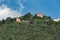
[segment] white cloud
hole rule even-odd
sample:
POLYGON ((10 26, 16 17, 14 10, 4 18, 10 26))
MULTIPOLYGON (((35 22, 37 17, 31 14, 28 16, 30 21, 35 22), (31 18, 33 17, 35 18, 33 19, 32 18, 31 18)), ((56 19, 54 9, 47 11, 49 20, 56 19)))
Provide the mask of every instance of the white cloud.
MULTIPOLYGON (((13 9, 9 8, 7 4, 6 5, 4 4, 3 3, 0 7, 0 20, 5 19, 8 17, 12 17, 11 18, 22 16, 22 12, 25 7, 21 2, 21 0, 17 0, 16 2, 19 6, 19 11, 17 10, 11 10, 13 9)), ((4 2, 4 0, 0 0, 0 2, 4 2)), ((8 3, 10 3, 9 0, 8 3)))
POLYGON ((23 4, 19 3, 20 7, 20 12, 22 12, 22 11, 25 7, 24 8, 23 4))
POLYGON ((5 19, 8 17, 12 17, 11 18, 22 16, 21 15, 18 11, 14 10, 13 10, 6 5, 2 5, 1 7, 0 5, 0 20, 5 19))
POLYGON ((19 10, 21 13, 22 11, 25 7, 21 2, 21 0, 18 0, 17 2, 20 7, 19 10))

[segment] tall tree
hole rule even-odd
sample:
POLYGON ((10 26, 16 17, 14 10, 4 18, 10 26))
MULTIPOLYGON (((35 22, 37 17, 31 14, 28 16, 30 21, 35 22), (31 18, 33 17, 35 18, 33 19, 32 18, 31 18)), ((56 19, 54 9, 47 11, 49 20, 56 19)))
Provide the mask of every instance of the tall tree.
POLYGON ((9 22, 13 22, 13 19, 9 17, 6 19, 7 24, 9 22))
POLYGON ((2 21, 2 24, 6 23, 5 22, 4 18, 2 21))
POLYGON ((23 19, 26 20, 31 20, 33 17, 33 15, 29 12, 23 16, 23 19))

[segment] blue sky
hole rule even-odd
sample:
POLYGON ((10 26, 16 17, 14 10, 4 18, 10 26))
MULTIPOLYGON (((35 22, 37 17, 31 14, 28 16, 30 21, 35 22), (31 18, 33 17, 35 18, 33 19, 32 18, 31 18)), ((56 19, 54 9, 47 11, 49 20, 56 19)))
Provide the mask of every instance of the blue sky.
POLYGON ((51 16, 53 18, 60 18, 60 0, 0 0, 0 6, 3 4, 8 6, 8 8, 12 9, 10 10, 15 10, 19 12, 24 15, 25 14, 28 12, 31 12, 33 15, 40 12, 48 16, 51 16))

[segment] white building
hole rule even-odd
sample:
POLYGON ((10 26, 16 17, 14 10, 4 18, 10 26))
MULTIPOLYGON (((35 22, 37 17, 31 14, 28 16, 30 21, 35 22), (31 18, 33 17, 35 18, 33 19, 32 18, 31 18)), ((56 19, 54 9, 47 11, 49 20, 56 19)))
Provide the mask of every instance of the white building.
POLYGON ((21 19, 18 17, 16 17, 16 22, 21 22, 21 19))
POLYGON ((60 18, 56 18, 52 20, 55 21, 57 22, 60 21, 60 18))
POLYGON ((36 16, 43 18, 45 16, 41 13, 37 13, 36 16))

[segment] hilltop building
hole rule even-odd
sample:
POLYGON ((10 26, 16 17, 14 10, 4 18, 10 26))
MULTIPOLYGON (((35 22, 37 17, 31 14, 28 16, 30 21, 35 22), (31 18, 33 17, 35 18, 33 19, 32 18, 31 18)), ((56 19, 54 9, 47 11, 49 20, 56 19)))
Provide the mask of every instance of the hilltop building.
POLYGON ((55 19, 52 20, 56 22, 60 21, 60 19, 59 18, 55 18, 55 19))
POLYGON ((43 18, 45 16, 41 13, 37 13, 36 16, 43 18))
POLYGON ((21 22, 21 19, 18 17, 16 17, 16 22, 21 22))
MULTIPOLYGON (((38 13, 36 14, 37 17, 41 17, 42 19, 44 16, 42 13, 38 13)), ((21 18, 18 17, 16 17, 16 22, 21 22, 21 18)), ((24 20, 25 22, 28 22, 26 20, 24 20)), ((23 20, 22 20, 23 21, 23 20)))

